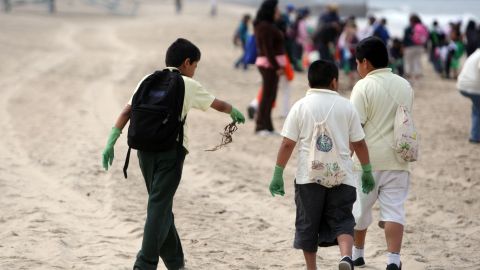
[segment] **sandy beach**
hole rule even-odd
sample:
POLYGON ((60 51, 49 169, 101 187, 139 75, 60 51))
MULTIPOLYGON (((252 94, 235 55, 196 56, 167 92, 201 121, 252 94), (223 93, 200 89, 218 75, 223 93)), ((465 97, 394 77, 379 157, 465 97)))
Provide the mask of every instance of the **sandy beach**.
MULTIPOLYGON (((101 166, 101 153, 115 119, 141 78, 155 69, 163 68, 166 48, 179 36, 195 42, 203 53, 195 78, 216 96, 232 103, 243 111, 258 89, 261 79, 257 69, 235 70, 232 64, 241 52, 231 44, 233 32, 243 12, 255 13, 250 7, 221 3, 217 18, 210 17, 208 4, 186 1, 182 15, 176 15, 171 1, 143 1, 136 17, 111 15, 104 10, 87 6, 84 2, 58 1, 58 14, 49 15, 43 6, 16 7, 10 14, 0 14, 0 269, 131 269, 141 242, 147 202, 146 188, 134 153, 131 160, 128 179, 123 178, 122 169, 127 149, 126 129, 116 144, 114 166, 106 173, 101 166)), ((293 181, 296 159, 292 159, 285 171, 286 196, 273 198, 267 190, 281 137, 261 137, 253 135, 254 123, 248 120, 234 135, 234 143, 216 152, 203 151, 218 144, 221 138, 219 134, 230 121, 229 116, 211 111, 204 112, 192 110, 189 116, 190 153, 186 159, 182 180, 174 202, 175 221, 183 244, 188 269, 303 269, 304 260, 301 251, 293 249, 295 207, 293 199, 293 181)), ((480 249, 480 146, 468 143, 471 102, 456 91, 454 81, 440 79, 425 62, 425 77, 415 85, 414 115, 422 138, 421 160, 413 164, 411 189, 406 207, 407 217, 402 254, 403 269, 480 269, 477 256, 480 249)), ((371 226, 367 237, 366 258, 368 265, 365 269, 385 269, 385 245, 383 231, 376 226, 371 226)), ((321 248, 317 257, 320 269, 335 269, 338 259, 338 248, 321 248)), ((292 101, 302 98, 307 88, 306 74, 298 74, 293 84, 292 101)), ((278 109, 274 111, 275 127, 280 131, 283 121, 278 109)), ((348 80, 342 76, 341 94, 349 98, 348 80)))

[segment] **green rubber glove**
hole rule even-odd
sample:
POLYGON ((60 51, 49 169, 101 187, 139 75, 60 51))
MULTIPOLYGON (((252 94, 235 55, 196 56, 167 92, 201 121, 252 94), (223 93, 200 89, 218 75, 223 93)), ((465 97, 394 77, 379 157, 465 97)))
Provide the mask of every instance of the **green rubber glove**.
POLYGON ((232 111, 231 109, 230 115, 233 121, 239 123, 243 123, 245 122, 245 118, 243 114, 238 110, 232 106, 232 111))
POLYGON ((114 156, 114 146, 116 141, 119 137, 121 133, 121 130, 115 127, 112 127, 106 146, 102 154, 103 159, 102 157, 103 166, 105 170, 108 170, 109 165, 111 166, 113 162, 114 156))
POLYGON ((276 164, 271 182, 269 186, 270 194, 271 192, 272 196, 279 195, 284 196, 285 193, 284 188, 283 172, 284 168, 281 167, 277 165, 276 164))
POLYGON ((374 178, 372 172, 372 168, 370 164, 364 164, 366 165, 362 165, 362 178, 361 176, 362 182, 362 189, 363 193, 367 194, 371 191, 372 191, 375 186, 375 183, 374 178))

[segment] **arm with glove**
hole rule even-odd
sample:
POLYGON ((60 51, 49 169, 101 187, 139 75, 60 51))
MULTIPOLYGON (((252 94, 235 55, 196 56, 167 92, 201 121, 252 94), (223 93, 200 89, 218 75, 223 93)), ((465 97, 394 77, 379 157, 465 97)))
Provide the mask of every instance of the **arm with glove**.
POLYGON ((367 194, 374 189, 375 185, 374 178, 372 172, 372 168, 370 164, 368 149, 364 139, 356 142, 351 142, 351 145, 359 160, 361 164, 362 170, 362 178, 361 176, 362 184, 362 189, 363 193, 367 194))
POLYGON ((112 165, 114 157, 114 146, 121 133, 122 130, 130 118, 131 106, 127 104, 118 117, 116 122, 114 126, 111 130, 105 147, 102 154, 102 163, 105 170, 108 170, 108 167, 112 165))
POLYGON ((277 156, 277 160, 273 175, 269 186, 269 190, 272 196, 279 195, 283 196, 285 193, 284 188, 283 171, 292 153, 294 148, 295 148, 296 142, 285 137, 284 137, 278 152, 277 156))
POLYGON ((220 112, 228 113, 232 119, 235 123, 245 123, 245 118, 243 114, 237 109, 228 103, 224 101, 215 98, 211 105, 212 108, 220 112))

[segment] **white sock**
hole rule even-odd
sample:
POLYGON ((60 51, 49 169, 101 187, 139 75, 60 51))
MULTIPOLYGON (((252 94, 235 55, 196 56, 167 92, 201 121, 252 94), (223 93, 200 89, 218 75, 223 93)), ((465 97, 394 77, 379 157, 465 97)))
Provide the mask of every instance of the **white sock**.
POLYGON ((352 259, 355 260, 361 257, 364 257, 364 249, 360 249, 354 246, 353 245, 352 254, 352 259))
POLYGON ((400 267, 400 255, 401 254, 395 253, 388 252, 387 254, 387 258, 388 260, 387 265, 394 263, 395 264, 399 267, 400 267))

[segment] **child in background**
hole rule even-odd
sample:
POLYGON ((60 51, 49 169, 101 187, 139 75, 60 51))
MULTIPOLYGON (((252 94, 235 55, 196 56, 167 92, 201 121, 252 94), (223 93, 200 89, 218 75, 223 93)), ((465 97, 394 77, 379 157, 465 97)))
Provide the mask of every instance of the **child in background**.
MULTIPOLYGON (((353 232, 355 224, 352 209, 356 196, 355 180, 353 173, 353 165, 350 155, 350 143, 361 160, 364 170, 363 177, 364 181, 362 185, 364 192, 368 192, 375 186, 369 163, 368 150, 364 139, 364 133, 358 115, 349 100, 338 95, 338 68, 331 61, 319 60, 312 63, 308 71, 308 80, 311 88, 307 91, 306 96, 295 103, 288 115, 282 131, 283 140, 279 149, 275 168, 269 188, 272 195, 284 195, 283 171, 297 143, 298 143, 298 165, 295 177, 295 199, 297 210, 296 215, 294 248, 303 249, 307 270, 316 270, 316 253, 319 246, 326 246, 339 245, 341 258, 338 266, 340 270, 352 270, 354 266, 351 258, 353 241, 353 232), (329 128, 338 152, 341 164, 347 173, 342 184, 329 188, 319 184, 309 177, 309 158, 315 124, 325 120, 329 128)), ((319 142, 315 142, 317 149, 319 142)))
POLYGON ((450 37, 451 40, 448 46, 449 50, 448 58, 447 62, 446 71, 446 77, 450 79, 450 68, 453 73, 453 79, 457 79, 459 71, 460 65, 460 60, 465 52, 465 46, 462 40, 462 36, 458 25, 451 30, 450 37))
POLYGON ((441 28, 436 20, 432 22, 432 27, 430 31, 430 46, 429 59, 437 73, 442 74, 443 72, 443 68, 442 61, 440 55, 441 48, 445 45, 446 41, 446 37, 444 32, 441 28))
MULTIPOLYGON (((175 227, 172 210, 173 198, 181 178, 184 158, 188 152, 187 124, 185 122, 184 129, 183 147, 181 152, 174 144, 171 150, 156 152, 137 151, 140 167, 148 190, 148 205, 142 245, 134 265, 134 270, 146 270, 157 269, 160 256, 166 267, 173 270, 184 269, 184 256, 179 236, 175 227)), ((233 121, 239 123, 244 123, 245 119, 243 115, 229 103, 217 99, 192 78, 194 74, 201 55, 200 50, 188 40, 179 38, 167 50, 165 63, 169 70, 180 70, 184 83, 185 91, 181 118, 185 119, 191 107, 205 111, 210 107, 220 112, 229 113, 233 121)), ((106 170, 112 164, 114 156, 114 145, 124 127, 130 119, 133 96, 118 117, 116 122, 110 133, 108 141, 103 154, 103 165, 106 170)), ((136 93, 143 80, 137 86, 136 93)))
POLYGON ((358 42, 357 33, 357 27, 354 20, 349 19, 346 23, 343 31, 338 40, 337 47, 340 53, 340 60, 341 66, 344 72, 349 78, 349 89, 353 88, 356 78, 356 68, 355 51, 355 47, 358 42))
POLYGON ((243 67, 246 71, 248 64, 245 60, 245 57, 247 40, 249 36, 248 26, 250 22, 251 18, 249 14, 245 14, 242 19, 240 23, 240 24, 235 32, 234 39, 234 45, 236 46, 240 46, 242 49, 242 54, 239 59, 235 62, 235 68, 239 68, 242 63, 243 67))
POLYGON ((392 41, 392 45, 389 51, 389 65, 393 72, 399 76, 403 76, 404 75, 403 66, 403 47, 402 42, 398 38, 394 38, 392 41))

